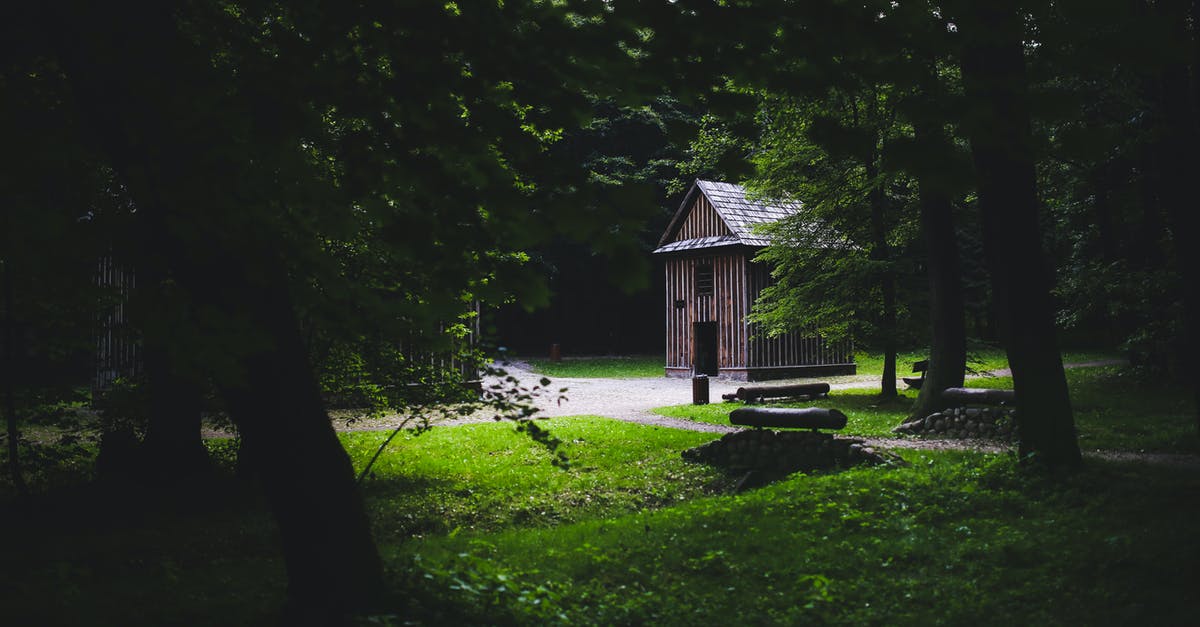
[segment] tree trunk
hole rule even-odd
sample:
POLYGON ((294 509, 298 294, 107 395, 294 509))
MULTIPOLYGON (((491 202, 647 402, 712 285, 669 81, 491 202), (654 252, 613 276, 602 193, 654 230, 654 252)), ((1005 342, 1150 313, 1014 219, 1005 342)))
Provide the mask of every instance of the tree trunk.
MULTIPOLYGON (((953 206, 948 194, 936 180, 934 171, 923 169, 918 175, 921 228, 927 250, 926 259, 929 287, 931 334, 929 361, 924 380, 908 420, 922 418, 942 408, 940 396, 943 389, 963 386, 966 370, 966 345, 965 312, 962 271, 954 225, 953 206)), ((948 141, 939 130, 930 131, 930 124, 919 122, 915 122, 916 138, 926 154, 935 162, 949 151, 948 141)))
POLYGON ((181 348, 172 345, 172 335, 195 333, 187 319, 165 318, 173 308, 165 305, 169 274, 162 263, 165 256, 164 245, 171 241, 153 229, 140 229, 136 240, 140 251, 125 251, 126 255, 136 260, 135 268, 139 307, 132 308, 137 316, 133 322, 142 332, 142 354, 146 376, 148 408, 148 423, 145 437, 138 450, 138 462, 144 466, 151 480, 160 483, 170 483, 202 474, 210 469, 208 454, 201 437, 201 387, 196 372, 185 374, 183 366, 179 363, 181 348))
POLYGON ((958 29, 964 39, 961 68, 969 112, 968 135, 977 175, 984 244, 1001 334, 1013 374, 1020 434, 1019 451, 1022 459, 1055 468, 1077 467, 1081 462, 1065 375, 1057 346, 1050 289, 1051 278, 1041 240, 1030 119, 1026 101, 1027 83, 1025 72, 1021 15, 1011 0, 987 3, 967 3, 958 29))
POLYGON ((241 430, 281 533, 289 583, 285 624, 329 624, 377 596, 383 587, 382 569, 349 459, 333 431, 299 336, 276 233, 263 208, 249 203, 268 203, 268 190, 245 185, 267 183, 246 169, 253 164, 234 129, 254 128, 249 117, 256 109, 228 94, 226 82, 214 78, 211 61, 177 30, 171 7, 165 4, 92 6, 84 3, 65 10, 51 3, 44 20, 82 117, 110 158, 149 232, 157 234, 172 276, 197 306, 219 320, 207 338, 226 360, 215 373, 231 414, 241 430), (199 101, 206 105, 180 108, 177 103, 199 101))
POLYGON ((879 173, 877 161, 878 155, 877 151, 872 151, 866 162, 866 174, 871 183, 869 198, 871 213, 872 255, 875 260, 886 265, 879 277, 883 308, 881 320, 877 333, 884 351, 883 373, 881 379, 881 396, 886 398, 897 397, 897 369, 896 365, 897 353, 897 290, 895 273, 890 264, 891 256, 887 238, 886 210, 887 199, 877 179, 879 173))
MULTIPOLYGON (((1164 170, 1160 196, 1165 207, 1175 246, 1176 263, 1181 279, 1181 297, 1184 309, 1175 361, 1180 370, 1200 352, 1200 333, 1197 329, 1197 321, 1200 317, 1200 278, 1197 271, 1200 259, 1196 243, 1200 237, 1194 188, 1195 177, 1200 173, 1200 155, 1196 142, 1200 140, 1200 83, 1200 43, 1195 32, 1196 24, 1188 25, 1188 21, 1200 17, 1200 5, 1193 0, 1160 3, 1157 8, 1165 12, 1173 28, 1172 37, 1179 50, 1188 50, 1190 54, 1169 65, 1162 74, 1160 104, 1165 125, 1161 132, 1162 155, 1159 160, 1164 170)), ((1190 376, 1195 407, 1196 430, 1200 434, 1200 383, 1195 376, 1190 376)))
POLYGON ((323 405, 317 382, 309 365, 288 292, 286 271, 267 254, 243 263, 228 259, 201 267, 192 265, 192 259, 176 258, 172 264, 181 270, 181 282, 191 293, 247 323, 265 343, 262 348, 244 353, 238 361, 239 378, 222 378, 218 385, 250 455, 249 464, 262 483, 281 532, 289 582, 285 623, 304 622, 324 625, 379 598, 382 591, 382 565, 376 550, 350 458, 342 448, 323 405), (249 269, 266 280, 256 283, 247 278, 249 269))
MULTIPOLYGON (((28 495, 28 487, 24 479, 20 461, 19 450, 20 432, 18 428, 14 388, 16 384, 15 358, 16 344, 15 322, 13 316, 12 258, 8 256, 9 248, 6 244, 4 257, 0 257, 2 289, 0 307, 0 315, 3 333, 0 360, 0 377, 3 383, 3 409, 6 423, 7 465, 10 476, 20 495, 24 497, 28 495)), ((3 237, 7 240, 12 232, 10 223, 10 208, 4 207, 3 237)))
POLYGON ((161 344, 147 336, 143 346, 143 356, 148 386, 149 416, 146 434, 139 450, 140 461, 156 482, 169 483, 203 474, 210 469, 208 454, 201 437, 201 397, 199 385, 188 377, 181 374, 161 344))

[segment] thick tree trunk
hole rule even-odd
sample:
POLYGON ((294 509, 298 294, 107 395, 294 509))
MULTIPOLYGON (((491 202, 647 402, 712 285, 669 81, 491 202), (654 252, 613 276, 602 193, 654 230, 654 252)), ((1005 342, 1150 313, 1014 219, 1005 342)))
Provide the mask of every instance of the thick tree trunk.
POLYGON ((147 378, 149 405, 149 420, 145 437, 139 450, 140 462, 144 464, 154 481, 168 483, 203 474, 210 469, 208 454, 201 437, 201 397, 199 385, 188 377, 181 374, 165 349, 147 337, 143 347, 143 355, 147 378))
POLYGON ((376 550, 350 458, 342 448, 326 412, 302 342, 287 289, 287 277, 282 265, 267 254, 240 265, 237 257, 204 266, 193 266, 190 259, 174 259, 184 286, 205 302, 218 305, 223 311, 253 328, 263 347, 242 352, 237 364, 241 377, 220 379, 219 385, 231 415, 239 427, 246 449, 251 452, 250 466, 261 481, 280 528, 289 579, 286 623, 326 624, 377 599, 382 591, 382 566, 376 550), (247 269, 266 279, 259 283, 249 279, 247 269))
MULTIPOLYGON (((966 346, 965 311, 962 272, 954 223, 953 206, 948 194, 935 179, 932 171, 924 170, 918 176, 921 229, 925 241, 930 304, 931 342, 928 370, 909 419, 922 418, 942 408, 940 396, 943 389, 963 386, 966 370, 966 346)), ((916 138, 931 159, 948 151, 948 143, 939 131, 930 132, 929 125, 918 122, 916 126, 916 138)))
MULTIPOLYGON (((1178 0, 1159 4, 1158 8, 1170 18, 1174 31, 1172 35, 1178 48, 1191 53, 1167 67, 1162 76, 1161 107, 1166 128, 1162 130, 1162 153, 1160 161, 1164 168, 1163 184, 1160 193, 1175 244, 1176 263, 1182 283, 1180 296, 1184 306, 1184 315, 1175 361, 1180 370, 1200 352, 1200 330, 1196 329, 1200 316, 1200 254, 1196 242, 1200 240, 1194 182, 1200 171, 1200 118, 1200 41, 1195 30, 1200 27, 1194 20, 1200 17, 1200 4, 1192 0, 1178 0)), ((1195 406, 1195 425, 1200 434, 1200 379, 1190 376, 1195 406)))
POLYGON ((965 41, 961 65, 970 118, 967 126, 977 177, 985 250, 1002 337, 1013 374, 1020 434, 1019 452, 1023 460, 1032 460, 1052 468, 1078 466, 1081 460, 1065 376, 1056 340, 1051 293, 1051 277, 1042 246, 1029 114, 1026 101, 1027 83, 1025 72, 1022 23, 1016 5, 1011 0, 969 5, 958 26, 965 41))
POLYGON ((180 362, 180 348, 172 345, 172 334, 192 331, 173 327, 185 322, 161 316, 169 316, 163 304, 169 276, 163 265, 163 244, 169 243, 169 239, 151 229, 141 232, 135 269, 141 307, 135 323, 143 332, 142 352, 148 393, 148 423, 145 437, 139 449, 139 463, 144 464, 152 481, 160 483, 169 483, 202 474, 210 469, 208 454, 201 437, 201 388, 196 371, 186 375, 180 362))
POLYGON ((232 415, 240 429, 281 532, 289 582, 286 624, 327 624, 376 597, 383 587, 382 570, 351 464, 331 426, 299 337, 277 235, 271 228, 267 209, 246 203, 269 203, 267 190, 246 185, 266 184, 261 172, 246 171, 254 164, 235 129, 253 128, 253 120, 236 118, 256 109, 229 96, 226 83, 213 77, 211 60, 194 49, 177 29, 169 5, 150 3, 139 7, 82 4, 44 16, 82 116, 106 151, 149 230, 160 238, 171 275, 199 308, 208 308, 219 323, 203 332, 230 363, 212 364, 232 415), (178 109, 176 104, 200 99, 207 105, 178 109))
MULTIPOLYGON (((20 462, 20 451, 19 447, 20 433, 17 422, 16 404, 14 388, 16 384, 15 358, 16 344, 15 324, 13 311, 12 258, 0 257, 0 279, 2 286, 0 293, 0 322, 3 334, 0 358, 0 377, 3 387, 3 408, 6 427, 7 467, 11 479, 22 497, 28 496, 28 488, 24 478, 20 462)), ((6 207, 4 211, 4 237, 6 241, 11 232, 9 222, 10 210, 6 207)))

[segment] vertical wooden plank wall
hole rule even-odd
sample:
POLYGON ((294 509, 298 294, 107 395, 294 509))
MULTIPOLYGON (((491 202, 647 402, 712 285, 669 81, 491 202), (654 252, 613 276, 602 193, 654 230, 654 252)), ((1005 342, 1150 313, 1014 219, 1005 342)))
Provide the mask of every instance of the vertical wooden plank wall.
POLYGON ((747 300, 744 295, 745 285, 745 255, 723 255, 713 260, 714 279, 719 337, 718 364, 719 368, 744 368, 746 363, 746 327, 745 320, 747 300))
MULTIPOLYGON (((733 335, 725 327, 741 320, 731 309, 736 300, 729 286, 745 281, 734 276, 737 272, 735 266, 745 262, 734 255, 721 255, 695 258, 668 258, 665 263, 666 283, 666 368, 692 368, 692 322, 716 321, 723 326, 719 331, 718 368, 725 368, 739 359, 744 359, 744 341, 740 353, 736 341, 728 339, 733 335), (697 295, 695 281, 696 266, 707 263, 713 266, 714 295, 701 297, 697 295), (676 308, 675 303, 678 299, 684 301, 686 307, 676 308)), ((728 235, 732 233, 704 195, 698 194, 683 223, 671 241, 680 241, 704 237, 728 235)))
MULTIPOLYGON (((747 362, 749 368, 768 368, 810 365, 846 364, 852 362, 852 345, 851 341, 827 342, 814 333, 802 331, 789 332, 775 338, 767 338, 761 334, 758 325, 747 325, 747 332, 751 337, 748 343, 749 354, 747 362)), ((762 290, 772 282, 768 269, 760 264, 751 263, 748 274, 749 282, 748 298, 750 303, 757 299, 762 290)))
POLYGON ((692 322, 714 321, 718 323, 718 368, 744 368, 746 358, 746 327, 744 319, 749 301, 745 296, 745 257, 736 253, 702 257, 668 259, 665 264, 667 353, 666 366, 670 368, 689 368, 693 365, 692 322), (702 265, 710 265, 713 271, 714 289, 711 296, 702 296, 697 293, 695 280, 697 268, 702 265), (686 305, 677 309, 675 302, 682 300, 686 305))
POLYGON ((671 241, 679 241, 712 236, 731 235, 732 233, 703 194, 698 194, 697 198, 679 231, 671 241))
POLYGON ((97 320, 94 375, 92 385, 93 393, 109 389, 118 377, 131 377, 137 375, 140 369, 139 346, 130 329, 127 317, 126 304, 136 282, 133 271, 120 265, 110 255, 98 259, 95 278, 96 286, 111 290, 113 303, 100 311, 97 320))

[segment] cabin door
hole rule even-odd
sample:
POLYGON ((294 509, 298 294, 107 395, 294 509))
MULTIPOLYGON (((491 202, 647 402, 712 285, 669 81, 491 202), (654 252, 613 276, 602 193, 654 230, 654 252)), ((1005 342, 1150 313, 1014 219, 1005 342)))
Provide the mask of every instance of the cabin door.
POLYGON ((704 374, 712 376, 718 376, 718 324, 714 321, 708 322, 693 322, 693 368, 694 374, 704 374))

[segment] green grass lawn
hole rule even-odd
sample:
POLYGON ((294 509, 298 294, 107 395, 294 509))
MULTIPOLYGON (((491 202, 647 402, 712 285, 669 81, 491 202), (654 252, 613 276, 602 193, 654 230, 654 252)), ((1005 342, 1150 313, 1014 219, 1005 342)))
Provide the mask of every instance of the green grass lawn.
POLYGON ((661 355, 647 356, 585 357, 567 357, 558 362, 553 362, 543 359, 532 359, 528 361, 536 372, 552 377, 583 378, 640 378, 663 377, 665 358, 661 355))
MULTIPOLYGON (((1200 438, 1196 433, 1190 392, 1180 387, 1133 380, 1126 367, 1108 366, 1066 370, 1081 448, 1095 449, 1193 453, 1200 452, 1200 438)), ((914 390, 902 390, 896 399, 881 399, 876 389, 833 390, 829 397, 811 401, 782 403, 776 405, 799 407, 815 406, 836 408, 848 415, 846 434, 874 437, 895 436, 890 430, 905 419, 918 393, 914 390)), ((728 413, 743 403, 727 402, 701 406, 679 405, 654 409, 662 415, 728 426, 728 413)), ((1012 389, 1012 377, 981 377, 967 380, 967 387, 1012 389)))
MULTIPOLYGON (((400 434, 377 463, 362 489, 391 582, 385 614, 369 624, 739 624, 1192 624, 1200 606, 1194 590, 1200 579, 1200 546, 1192 533, 1200 510, 1200 471, 1091 461, 1078 473, 1053 481, 1020 472, 1011 456, 949 451, 899 451, 911 466, 797 475, 760 489, 734 494, 738 476, 681 460, 680 452, 718 435, 638 425, 593 416, 545 421, 571 457, 567 471, 551 465, 549 452, 505 423, 438 428, 422 435, 400 434)), ((0 529, 6 538, 0 592, 4 625, 250 625, 270 623, 282 600, 285 583, 277 533, 254 486, 225 477, 172 495, 83 484, 42 494, 28 510, 0 501, 0 529)), ((1116 431, 1109 438, 1133 437, 1123 423, 1134 410, 1172 416, 1179 393, 1131 384, 1118 388, 1120 369, 1071 371, 1079 414, 1116 431)), ((882 406, 870 392, 836 394, 856 433, 885 433, 908 400, 882 406)), ((364 432, 340 435, 357 468, 361 468, 387 434, 364 432)), ((1081 433, 1103 433, 1081 420, 1081 433)))
POLYGON ((1098 465, 1057 485, 1022 476, 1007 457, 908 451, 909 468, 859 470, 816 476, 799 475, 744 495, 703 497, 667 508, 552 527, 434 538, 387 547, 388 562, 398 565, 397 589, 409 590, 421 613, 439 622, 696 625, 797 624, 1003 625, 1026 624, 1191 624, 1200 605, 1194 593, 1200 550, 1190 531, 1200 507, 1198 476, 1130 466, 1098 465))
MULTIPOLYGON (((711 440, 715 435, 667 428, 650 428, 605 418, 575 417, 546 421, 569 455, 571 468, 567 472, 550 465, 551 455, 508 426, 493 423, 435 429, 420 436, 401 434, 371 470, 376 475, 366 482, 368 504, 384 519, 400 505, 403 512, 391 525, 378 526, 378 533, 399 539, 422 533, 446 533, 456 529, 496 530, 511 527, 543 526, 658 507, 727 488, 730 480, 709 467, 686 463, 677 455, 664 455, 663 451, 680 451, 711 440)), ((355 460, 367 459, 387 435, 378 431, 343 435, 343 442, 355 460)))

